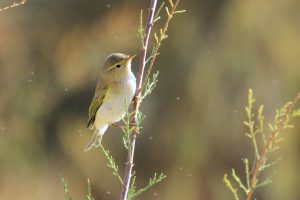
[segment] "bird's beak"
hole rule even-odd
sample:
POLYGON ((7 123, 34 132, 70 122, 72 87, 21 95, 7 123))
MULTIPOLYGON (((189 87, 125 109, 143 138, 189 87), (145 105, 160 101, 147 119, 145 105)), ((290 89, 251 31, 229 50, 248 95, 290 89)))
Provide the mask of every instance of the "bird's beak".
POLYGON ((137 54, 134 54, 130 55, 127 59, 127 61, 130 61, 137 56, 137 54))

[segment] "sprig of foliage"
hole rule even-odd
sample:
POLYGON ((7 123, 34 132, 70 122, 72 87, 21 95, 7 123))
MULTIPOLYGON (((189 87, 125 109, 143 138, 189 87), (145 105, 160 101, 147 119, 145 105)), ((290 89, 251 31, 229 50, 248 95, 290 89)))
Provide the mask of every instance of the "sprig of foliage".
POLYGON ((13 3, 5 7, 1 8, 0 7, 0 12, 1 12, 14 8, 25 4, 27 0, 22 0, 18 2, 16 2, 14 1, 13 3))
MULTIPOLYGON (((168 35, 166 34, 168 30, 169 24, 171 20, 174 16, 176 14, 180 14, 186 12, 186 10, 176 10, 180 0, 176 0, 174 4, 172 0, 168 0, 169 6, 165 6, 165 10, 167 15, 167 18, 162 28, 159 29, 159 33, 157 35, 156 31, 153 35, 155 40, 151 54, 147 60, 147 62, 150 61, 145 77, 145 81, 143 85, 143 89, 144 88, 151 73, 157 55, 159 55, 159 49, 162 43, 162 41, 168 37, 168 35)), ((165 4, 162 4, 156 15, 155 21, 158 21, 156 20, 160 19, 159 13, 160 13, 164 5, 165 4)))
POLYGON ((152 79, 148 79, 144 89, 144 91, 142 95, 142 99, 141 97, 142 100, 150 94, 151 94, 154 89, 157 85, 159 72, 158 70, 156 73, 153 73, 152 79))
POLYGON ((263 114, 263 105, 259 106, 257 113, 257 117, 255 122, 255 115, 253 112, 253 107, 255 100, 253 96, 253 91, 249 88, 248 99, 248 104, 245 109, 246 111, 247 119, 244 123, 248 129, 246 136, 252 141, 255 158, 252 165, 251 172, 249 170, 249 161, 247 158, 243 159, 245 170, 244 174, 246 182, 246 185, 242 180, 236 173, 234 168, 232 170, 231 177, 234 181, 234 183, 239 187, 234 187, 234 184, 229 179, 227 174, 224 175, 223 180, 226 186, 230 190, 233 195, 235 200, 240 200, 238 190, 246 200, 250 200, 254 192, 257 188, 265 186, 271 183, 273 174, 264 179, 261 177, 262 171, 263 172, 276 164, 279 158, 271 158, 272 153, 279 148, 279 144, 283 139, 282 134, 284 130, 294 127, 290 123, 291 119, 300 116, 300 109, 295 110, 294 108, 296 103, 300 100, 300 93, 291 101, 287 103, 275 112, 274 122, 268 124, 269 130, 267 133, 264 127, 264 122, 265 118, 263 114), (261 135, 261 139, 258 139, 257 135, 261 135))
POLYGON ((140 15, 140 23, 138 29, 138 35, 141 39, 142 45, 145 45, 143 43, 145 42, 143 40, 145 33, 143 22, 143 11, 141 8, 140 15))
MULTIPOLYGON (((70 194, 69 195, 68 186, 67 180, 66 180, 62 177, 61 176, 61 180, 63 184, 64 188, 65 196, 65 200, 72 200, 72 198, 70 194)), ((88 186, 87 190, 88 188, 87 200, 95 200, 93 196, 92 197, 91 186, 89 179, 87 179, 88 186)))
MULTIPOLYGON (((129 109, 126 109, 126 112, 124 118, 122 119, 124 124, 124 125, 125 126, 121 127, 124 134, 123 135, 123 143, 125 148, 128 149, 130 146, 130 136, 131 132, 135 129, 133 128, 135 127, 131 126, 131 119, 133 115, 133 113, 128 111, 130 110, 129 109)), ((127 106, 125 107, 127 108, 127 106)))
POLYGON ((256 100, 253 96, 253 94, 252 90, 249 90, 248 100, 248 104, 245 108, 245 109, 247 116, 247 121, 244 122, 244 123, 248 128, 248 133, 246 133, 246 136, 250 138, 252 141, 254 147, 256 159, 258 159, 259 155, 259 152, 256 140, 256 136, 259 132, 259 129, 254 130, 256 129, 254 127, 255 123, 253 119, 254 115, 252 112, 253 108, 253 104, 254 104, 256 100))
POLYGON ((90 200, 95 200, 93 196, 92 197, 91 186, 89 179, 87 179, 88 186, 88 190, 87 199, 90 200))
POLYGON ((231 182, 230 180, 229 182, 228 176, 226 173, 223 178, 223 181, 227 188, 231 191, 233 195, 235 200, 239 200, 239 197, 237 193, 238 189, 233 186, 231 182))
POLYGON ((129 112, 129 111, 127 108, 126 111, 125 115, 123 119, 124 126, 121 126, 121 128, 124 134, 123 135, 123 143, 125 148, 127 149, 129 148, 131 144, 130 143, 130 135, 133 130, 137 130, 138 133, 141 128, 142 128, 141 124, 144 119, 145 119, 145 115, 140 111, 138 112, 137 117, 137 122, 136 126, 132 126, 131 121, 131 117, 132 119, 133 112, 129 112))
POLYGON ((157 178, 157 173, 154 173, 154 175, 152 179, 151 177, 148 183, 145 187, 140 189, 136 191, 136 176, 133 176, 130 188, 128 195, 128 200, 129 200, 133 199, 141 194, 166 178, 166 174, 165 176, 162 172, 157 178))
POLYGON ((141 125, 143 120, 144 120, 146 116, 140 111, 138 111, 137 116, 137 120, 136 129, 138 133, 140 133, 140 129, 143 127, 141 125))
POLYGON ((64 188, 65 196, 65 200, 72 200, 72 198, 69 193, 68 190, 68 185, 67 180, 66 180, 62 177, 61 176, 61 180, 63 184, 64 188))
POLYGON ((123 181, 120 175, 119 174, 118 170, 118 166, 115 161, 113 157, 109 154, 109 150, 107 150, 102 146, 104 145, 100 145, 100 148, 103 154, 107 160, 107 164, 106 164, 111 170, 113 175, 115 175, 119 180, 122 185, 123 183, 123 181))
POLYGON ((160 14, 162 9, 163 9, 165 2, 162 2, 157 11, 154 17, 153 25, 155 23, 160 19, 161 19, 160 14))
POLYGON ((132 199, 136 191, 136 177, 134 174, 131 179, 131 182, 130 187, 128 192, 128 196, 127 199, 130 200, 132 199))

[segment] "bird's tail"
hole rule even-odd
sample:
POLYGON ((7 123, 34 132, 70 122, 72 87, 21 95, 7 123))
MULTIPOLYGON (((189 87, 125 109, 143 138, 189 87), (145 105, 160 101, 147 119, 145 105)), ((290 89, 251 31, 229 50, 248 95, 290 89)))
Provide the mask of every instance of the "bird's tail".
POLYGON ((94 147, 96 148, 100 146, 101 145, 101 141, 104 134, 107 128, 107 126, 103 127, 99 129, 96 129, 96 130, 89 142, 87 144, 85 148, 85 152, 89 151, 90 150, 94 147))

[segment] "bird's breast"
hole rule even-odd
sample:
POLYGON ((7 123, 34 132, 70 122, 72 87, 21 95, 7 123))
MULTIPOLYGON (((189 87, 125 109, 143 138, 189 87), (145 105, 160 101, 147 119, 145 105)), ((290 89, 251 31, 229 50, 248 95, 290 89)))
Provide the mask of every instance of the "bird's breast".
POLYGON ((97 121, 97 117, 99 121, 106 121, 106 123, 114 123, 119 120, 122 119, 125 114, 127 109, 130 105, 136 89, 136 82, 134 76, 133 78, 129 78, 126 80, 116 82, 110 86, 109 87, 106 95, 103 101, 103 103, 98 110, 96 118, 96 122, 97 121))

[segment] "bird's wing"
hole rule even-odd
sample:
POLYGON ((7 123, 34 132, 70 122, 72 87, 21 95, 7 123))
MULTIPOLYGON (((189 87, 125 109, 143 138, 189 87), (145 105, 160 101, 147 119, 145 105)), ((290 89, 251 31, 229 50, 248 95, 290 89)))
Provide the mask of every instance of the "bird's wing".
POLYGON ((105 97, 108 89, 108 85, 102 80, 100 79, 97 84, 93 100, 92 101, 89 108, 89 117, 87 127, 92 130, 94 127, 94 125, 96 114, 99 108, 102 104, 105 97))

